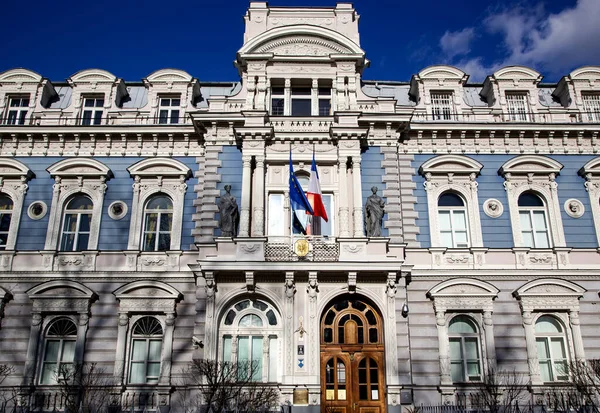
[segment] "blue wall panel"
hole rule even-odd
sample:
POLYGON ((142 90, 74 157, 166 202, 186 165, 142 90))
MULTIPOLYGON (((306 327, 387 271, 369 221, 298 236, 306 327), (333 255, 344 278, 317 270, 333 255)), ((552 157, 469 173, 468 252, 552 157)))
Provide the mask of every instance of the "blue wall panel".
MULTIPOLYGON (((550 156, 565 166, 557 178, 560 208, 567 246, 577 248, 595 248, 598 244, 595 233, 588 195, 584 187, 584 181, 576 172, 593 157, 577 155, 550 156), (579 200, 585 205, 585 214, 580 218, 571 218, 564 211, 564 202, 572 197, 579 200)), ((497 172, 503 164, 515 156, 509 155, 466 155, 481 163, 483 167, 477 181, 481 224, 484 246, 491 248, 513 248, 512 230, 507 197, 503 186, 504 180, 497 172), (490 198, 496 198, 504 205, 504 214, 498 218, 490 218, 483 211, 483 203, 490 198)), ((418 212, 417 226, 420 232, 417 237, 422 247, 431 247, 426 192, 423 185, 424 178, 417 174, 413 179, 416 184, 415 194, 417 201, 415 208, 418 212)), ((434 156, 429 155, 416 155, 412 165, 417 170, 427 160, 434 156)))
MULTIPOLYGON (((219 155, 219 159, 221 162, 221 166, 218 170, 218 172, 221 176, 221 181, 217 185, 217 189, 222 193, 224 193, 224 185, 231 185, 231 193, 237 200, 239 210, 241 214, 242 172, 243 168, 241 151, 235 146, 224 146, 222 151, 219 155)), ((220 236, 221 232, 219 228, 216 228, 214 232, 214 236, 220 236)), ((215 219, 219 220, 219 215, 217 212, 215 219)))
MULTIPOLYGON (((127 250, 133 193, 133 181, 130 177, 127 168, 145 158, 125 157, 121 158, 98 157, 94 158, 108 166, 114 174, 114 178, 107 182, 108 187, 105 196, 102 214, 98 249, 103 250, 127 250), (129 209, 128 213, 122 220, 113 220, 108 215, 108 206, 117 199, 125 202, 129 209)), ((17 250, 44 250, 49 215, 38 221, 32 220, 27 215, 27 209, 32 202, 40 200, 45 202, 50 209, 52 198, 52 187, 54 181, 46 170, 51 165, 65 158, 51 157, 33 157, 29 158, 16 158, 21 162, 25 164, 35 173, 36 177, 29 182, 29 189, 25 199, 17 241, 17 250)), ((184 221, 182 231, 181 249, 188 250, 193 241, 192 232, 194 225, 191 217, 195 210, 193 206, 195 178, 190 178, 184 201, 184 221)), ((194 173, 198 168, 194 157, 174 158, 188 166, 194 173)))
MULTIPOLYGON (((386 200, 383 196, 383 190, 385 189, 385 185, 383 181, 383 177, 385 172, 382 163, 384 157, 379 147, 369 147, 361 154, 361 179, 363 206, 364 206, 368 197, 372 195, 371 187, 375 186, 379 188, 377 194, 386 200)), ((384 214, 383 221, 382 236, 388 236, 388 230, 385 226, 385 222, 387 219, 387 214, 384 214)))

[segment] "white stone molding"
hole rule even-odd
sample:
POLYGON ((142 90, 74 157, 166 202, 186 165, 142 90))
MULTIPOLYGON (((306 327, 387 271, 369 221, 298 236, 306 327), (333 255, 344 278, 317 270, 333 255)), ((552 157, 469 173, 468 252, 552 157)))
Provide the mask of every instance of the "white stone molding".
POLYGON ((48 212, 48 208, 45 202, 41 201, 33 201, 29 206, 27 210, 28 217, 33 220, 39 220, 44 218, 48 212))
POLYGON ((504 212, 504 208, 502 204, 498 199, 490 198, 484 202, 483 207, 484 213, 488 216, 492 218, 497 218, 501 216, 504 212))
POLYGON ((409 93, 416 99, 417 103, 416 113, 432 115, 432 106, 431 93, 440 92, 452 93, 452 104, 453 108, 452 115, 461 114, 464 105, 463 94, 463 86, 467 81, 469 76, 461 70, 451 66, 443 65, 430 66, 422 70, 417 74, 412 76, 410 83, 410 88, 409 93))
POLYGON ((582 202, 573 198, 569 198, 571 199, 566 200, 563 206, 564 209, 567 214, 568 215, 573 218, 579 218, 585 213, 585 208, 582 202))
POLYGON ((581 333, 579 315, 580 308, 579 300, 587 290, 578 285, 562 279, 546 278, 529 282, 513 292, 513 296, 518 300, 522 313, 525 335, 529 370, 532 384, 537 385, 543 384, 540 373, 535 334, 535 322, 541 315, 548 314, 559 319, 565 327, 568 346, 568 353, 571 359, 582 361, 585 357, 581 333))
MULTIPOLYGON (((537 86, 541 81, 543 77, 541 74, 534 70, 524 66, 508 66, 498 70, 485 80, 480 95, 486 98, 490 107, 499 108, 504 113, 508 113, 506 98, 506 92, 512 92, 525 93, 527 96, 528 112, 535 112, 539 105, 539 99, 537 86)), ((528 118, 531 123, 531 115, 528 114, 528 118)), ((507 117, 503 120, 510 120, 507 117)))
POLYGON ((585 179, 584 185, 588 194, 598 242, 600 246, 600 157, 596 157, 584 165, 577 173, 585 179))
POLYGON ((85 338, 88 326, 90 306, 99 297, 91 289, 79 283, 68 280, 55 280, 46 282, 29 289, 26 293, 33 303, 31 327, 23 378, 23 385, 30 385, 34 384, 36 366, 43 356, 40 352, 44 351, 39 345, 42 340, 43 331, 54 319, 70 314, 69 318, 78 326, 74 358, 74 363, 82 363, 85 346, 85 338), (78 316, 72 316, 74 312, 78 316))
MULTIPOLYGON (((102 96, 104 100, 103 113, 102 117, 107 119, 109 110, 114 109, 118 109, 123 98, 128 95, 127 88, 123 80, 118 78, 110 72, 99 69, 88 69, 77 72, 66 80, 72 88, 71 106, 69 109, 73 118, 82 118, 83 105, 85 97, 96 96, 102 96)), ((108 123, 104 118, 102 124, 108 123)))
POLYGON ((113 175, 111 170, 101 162, 90 158, 70 158, 57 162, 46 169, 55 180, 47 233, 45 245, 45 250, 58 250, 59 244, 64 207, 71 197, 79 193, 89 196, 93 204, 92 217, 88 250, 96 250, 98 245, 99 232, 105 192, 107 187, 106 183, 113 175))
POLYGON ((563 167, 560 163, 548 157, 539 155, 522 155, 513 158, 508 161, 500 168, 499 173, 505 180, 504 186, 507 194, 514 243, 515 247, 523 247, 523 243, 518 204, 519 197, 523 192, 531 191, 539 195, 546 207, 551 247, 565 247, 566 245, 557 190, 558 186, 555 179, 563 167))
POLYGON ((128 211, 128 209, 127 204, 123 201, 114 201, 109 205, 108 210, 108 214, 112 219, 116 220, 120 220, 125 217, 128 211))
POLYGON ((568 75, 562 78, 558 83, 553 95, 559 98, 564 107, 574 107, 579 109, 582 117, 580 121, 587 122, 585 115, 582 94, 587 92, 598 93, 597 81, 600 81, 600 67, 596 66, 584 66, 574 70, 568 75))
POLYGON ((34 177, 33 173, 27 166, 16 160, 7 158, 0 158, 0 193, 6 194, 13 201, 13 206, 8 236, 6 244, 6 250, 14 250, 18 233, 24 200, 28 187, 27 182, 34 177))
POLYGON ((119 316, 114 375, 119 380, 120 384, 128 383, 128 369, 125 368, 129 359, 130 349, 132 328, 137 320, 145 316, 153 316, 160 322, 163 329, 163 338, 161 358, 161 367, 159 384, 170 385, 173 335, 176 313, 176 305, 184 297, 180 292, 168 284, 154 280, 143 280, 126 284, 113 292, 119 303, 119 316))
POLYGON ((424 184, 427 194, 431 243, 432 247, 441 247, 438 207, 439 197, 446 192, 453 192, 459 195, 463 200, 467 214, 470 247, 483 247, 483 241, 481 227, 476 177, 480 174, 483 165, 476 161, 464 155, 441 155, 430 159, 421 165, 418 172, 427 179, 424 184))
POLYGON ((131 210, 131 219, 128 246, 128 250, 141 250, 141 234, 143 226, 144 210, 147 201, 151 196, 162 193, 170 197, 173 204, 173 217, 170 250, 179 250, 181 246, 181 241, 183 218, 184 199, 187 189, 186 181, 192 174, 190 168, 176 160, 168 158, 147 158, 131 166, 127 169, 134 180, 133 189, 133 198, 131 210))
POLYGON ((454 315, 465 314, 476 322, 480 335, 480 341, 482 349, 482 367, 484 373, 488 366, 494 366, 496 363, 495 342, 492 323, 493 301, 499 293, 499 289, 486 282, 469 278, 459 278, 448 280, 440 283, 427 292, 427 296, 432 300, 435 313, 439 344, 440 372, 440 385, 445 386, 452 385, 449 346, 448 325, 454 315))

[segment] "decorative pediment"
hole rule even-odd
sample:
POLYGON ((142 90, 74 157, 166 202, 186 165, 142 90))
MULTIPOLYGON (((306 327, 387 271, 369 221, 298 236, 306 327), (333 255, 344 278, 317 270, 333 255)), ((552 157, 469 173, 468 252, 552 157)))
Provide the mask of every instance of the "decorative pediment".
POLYGON ((193 77, 185 71, 176 69, 161 69, 154 72, 147 76, 145 80, 152 83, 155 82, 163 82, 167 83, 178 82, 191 82, 193 79, 193 77))
POLYGON ((53 178, 56 177, 66 178, 89 177, 105 177, 107 180, 113 177, 112 171, 104 164, 94 159, 88 158, 70 158, 58 162, 47 168, 47 170, 53 178))
POLYGON ((364 56, 364 52, 357 44, 347 37, 335 31, 322 27, 307 25, 295 25, 289 26, 279 27, 271 29, 255 37, 244 45, 238 53, 239 55, 272 53, 276 55, 311 56, 322 56, 332 54, 355 54, 364 56))
POLYGON ((521 299, 524 297, 533 297, 531 296, 543 297, 558 296, 563 297, 567 296, 579 298, 582 297, 586 290, 578 285, 568 281, 560 279, 538 279, 526 284, 514 292, 513 294, 517 299, 521 299))
POLYGON ((569 74, 569 77, 574 80, 600 80, 600 66, 585 66, 580 68, 576 69, 569 74))
POLYGON ((449 79, 462 80, 466 81, 468 77, 466 73, 459 69, 451 66, 443 65, 438 65, 434 66, 430 66, 422 70, 418 74, 419 79, 449 79))
POLYGON ((483 166, 482 164, 464 155, 442 155, 431 158, 419 167, 419 173, 424 176, 426 173, 437 174, 446 174, 450 173, 455 174, 469 174, 474 173, 478 176, 483 166))
POLYGON ((540 73, 534 70, 524 66, 507 66, 496 71, 492 76, 497 80, 527 80, 531 81, 535 83, 539 83, 543 77, 540 73))
POLYGON ((581 168, 579 169, 578 174, 583 177, 587 177, 590 179, 593 177, 598 177, 600 173, 600 157, 596 157, 588 162, 581 168))
POLYGON ((427 293, 427 296, 432 299, 439 297, 474 296, 472 297, 486 297, 493 299, 498 295, 499 291, 496 287, 483 281, 467 278, 461 278, 457 279, 451 279, 438 284, 427 293))
POLYGON ((88 83, 111 82, 116 82, 117 80, 116 76, 107 71, 99 69, 87 69, 78 72, 73 75, 67 79, 70 83, 88 83))
POLYGON ((186 179, 192 175, 191 169, 182 163, 171 158, 149 158, 134 164, 127 169, 132 177, 138 176, 143 177, 154 177, 158 176, 167 177, 183 177, 186 179))
POLYGON ((113 292, 120 304, 120 312, 153 312, 174 313, 176 304, 184 297, 181 293, 169 285, 159 281, 153 280, 136 281, 121 287, 113 292))
POLYGON ((35 72, 21 68, 13 69, 0 73, 0 83, 38 83, 42 81, 42 76, 35 72))
POLYGON ((504 176, 507 174, 535 174, 548 175, 553 173, 557 175, 563 167, 562 164, 551 158, 539 155, 521 155, 513 158, 506 162, 499 170, 499 175, 504 176))
POLYGON ((21 179, 27 181, 34 177, 34 174, 27 166, 20 162, 13 159, 7 158, 0 158, 0 176, 4 179, 12 178, 17 179, 21 179))
POLYGON ((98 298, 97 294, 87 287, 79 283, 68 280, 56 280, 44 283, 32 288, 26 292, 29 297, 33 302, 33 312, 65 312, 88 313, 90 304, 98 298))

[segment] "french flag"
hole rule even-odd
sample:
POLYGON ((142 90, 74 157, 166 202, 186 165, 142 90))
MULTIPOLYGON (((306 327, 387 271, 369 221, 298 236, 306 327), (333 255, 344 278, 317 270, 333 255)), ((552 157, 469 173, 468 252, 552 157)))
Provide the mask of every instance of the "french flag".
POLYGON ((319 178, 316 164, 314 150, 313 155, 309 185, 307 193, 307 197, 310 204, 313 210, 313 217, 319 217, 323 218, 327 223, 328 221, 327 213, 323 202, 322 197, 322 193, 320 187, 319 178))

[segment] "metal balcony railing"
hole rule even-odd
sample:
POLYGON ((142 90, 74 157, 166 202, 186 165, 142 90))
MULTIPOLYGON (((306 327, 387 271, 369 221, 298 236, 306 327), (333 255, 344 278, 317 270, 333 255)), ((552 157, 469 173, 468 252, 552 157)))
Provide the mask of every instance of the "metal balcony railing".
POLYGON ((68 116, 39 116, 38 114, 21 119, 17 119, 5 117, 0 117, 0 128, 5 127, 46 126, 73 126, 90 127, 120 125, 151 125, 166 126, 189 125, 193 124, 190 116, 180 116, 177 120, 146 116, 108 116, 100 118, 66 117, 68 116))
POLYGON ((511 123, 563 123, 567 122, 572 123, 600 123, 600 112, 590 112, 568 113, 564 112, 556 113, 516 112, 496 112, 487 114, 478 114, 466 113, 462 114, 446 113, 433 114, 417 113, 413 114, 411 118, 411 122, 418 123, 427 123, 431 122, 448 123, 472 123, 477 122, 481 123, 485 122, 494 123, 502 122, 511 123))

